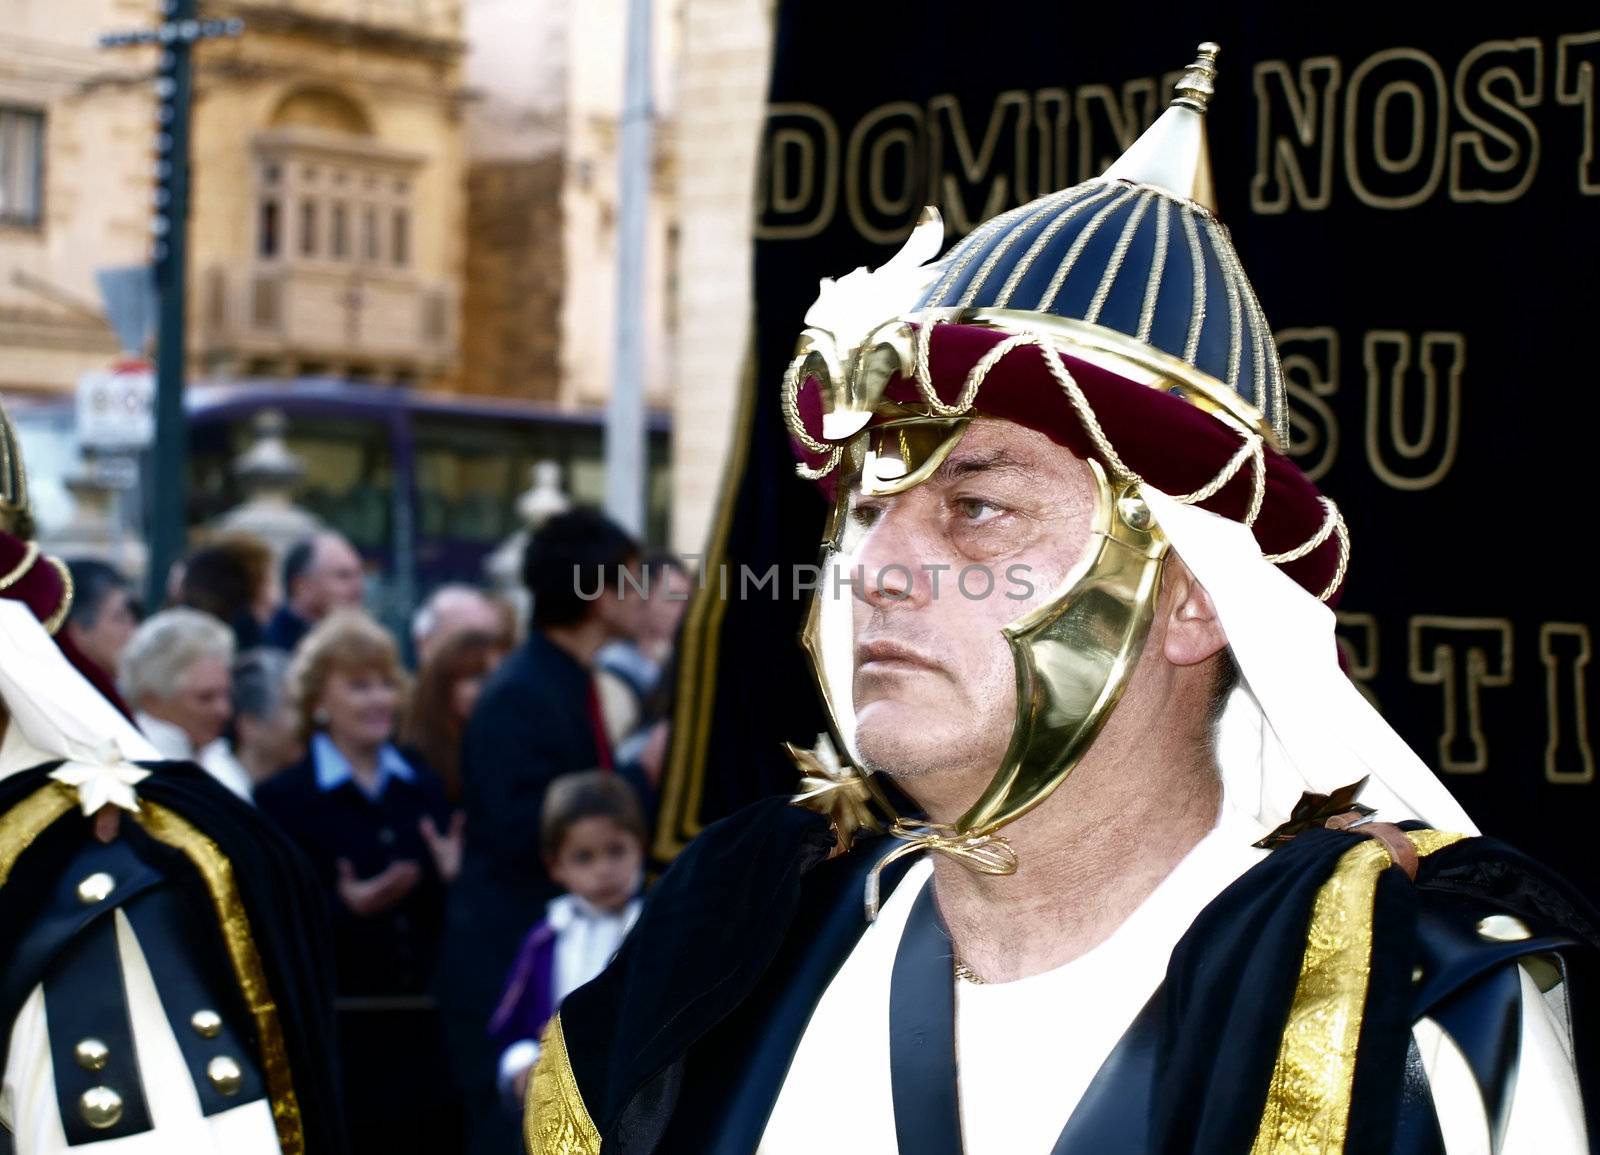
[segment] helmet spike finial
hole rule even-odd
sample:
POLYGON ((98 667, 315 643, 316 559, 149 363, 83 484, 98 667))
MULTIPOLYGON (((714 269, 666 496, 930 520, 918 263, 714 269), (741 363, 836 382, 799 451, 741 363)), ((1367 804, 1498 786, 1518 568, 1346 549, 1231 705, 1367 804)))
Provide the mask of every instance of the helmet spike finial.
POLYGON ((1185 106, 1203 114, 1207 111, 1211 99, 1215 92, 1216 62, 1221 47, 1216 43, 1208 41, 1199 45, 1197 58, 1189 67, 1175 86, 1175 97, 1173 103, 1185 106))

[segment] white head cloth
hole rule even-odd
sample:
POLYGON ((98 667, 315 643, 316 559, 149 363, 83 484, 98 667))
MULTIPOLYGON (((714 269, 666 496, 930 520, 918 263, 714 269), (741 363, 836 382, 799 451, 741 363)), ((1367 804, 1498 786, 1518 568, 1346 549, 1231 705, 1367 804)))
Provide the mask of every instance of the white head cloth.
POLYGON ((162 758, 150 742, 71 665, 28 608, 20 602, 0 598, 0 695, 11 718, 0 751, 0 779, 49 761, 61 760, 94 769, 126 767, 129 762, 162 758))
POLYGON ((1173 548, 1211 596, 1241 675, 1241 686, 1228 701, 1219 727, 1218 758, 1229 803, 1271 829, 1286 821, 1303 791, 1325 794, 1369 776, 1359 801, 1377 809, 1376 819, 1390 822, 1414 818, 1442 830, 1476 835, 1478 828, 1436 776, 1371 705, 1339 667, 1333 612, 1263 557, 1250 528, 1199 508, 1181 504, 1147 484, 1142 491, 1173 548))

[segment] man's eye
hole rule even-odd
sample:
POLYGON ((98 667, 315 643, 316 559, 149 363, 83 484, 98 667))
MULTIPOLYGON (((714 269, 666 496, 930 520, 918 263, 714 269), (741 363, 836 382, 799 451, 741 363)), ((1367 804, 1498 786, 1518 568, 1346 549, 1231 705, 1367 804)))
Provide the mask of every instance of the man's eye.
POLYGON ((983 499, 973 498, 969 499, 958 499, 953 505, 963 520, 974 523, 981 523, 991 520, 1004 512, 1001 508, 983 499))
POLYGON ((856 505, 851 508, 850 515, 852 521, 857 525, 863 527, 869 527, 875 524, 881 517, 883 513, 882 505, 856 505))

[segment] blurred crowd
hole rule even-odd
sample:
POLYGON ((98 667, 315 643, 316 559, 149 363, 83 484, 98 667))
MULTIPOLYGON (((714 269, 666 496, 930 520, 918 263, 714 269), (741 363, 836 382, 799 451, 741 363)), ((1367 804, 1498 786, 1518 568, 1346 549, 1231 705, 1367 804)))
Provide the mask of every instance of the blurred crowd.
POLYGON ((344 1099, 357 1151, 448 1150, 504 1155, 520 1150, 517 1111, 542 1029, 564 996, 602 969, 637 916, 647 845, 668 734, 667 708, 674 640, 694 580, 679 559, 646 553, 625 531, 596 512, 577 510, 552 517, 530 538, 523 561, 525 615, 481 589, 458 583, 435 589, 411 615, 409 637, 395 638, 363 609, 367 577, 360 554, 339 533, 323 532, 276 557, 264 543, 242 535, 212 539, 173 568, 163 606, 145 614, 129 581, 102 562, 68 561, 76 596, 65 629, 105 691, 167 757, 193 761, 280 826, 305 853, 326 886, 327 920, 303 933, 331 936, 337 967, 344 1099))

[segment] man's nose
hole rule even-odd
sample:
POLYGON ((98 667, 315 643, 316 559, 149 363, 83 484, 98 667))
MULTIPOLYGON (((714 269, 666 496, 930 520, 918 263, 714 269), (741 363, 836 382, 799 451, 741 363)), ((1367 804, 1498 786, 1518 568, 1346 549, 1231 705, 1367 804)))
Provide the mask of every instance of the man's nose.
POLYGON ((926 601, 928 586, 922 564, 928 555, 925 543, 920 543, 905 516, 897 516, 900 510, 892 509, 885 512, 871 530, 858 555, 857 594, 875 608, 897 605, 914 605, 926 601))

